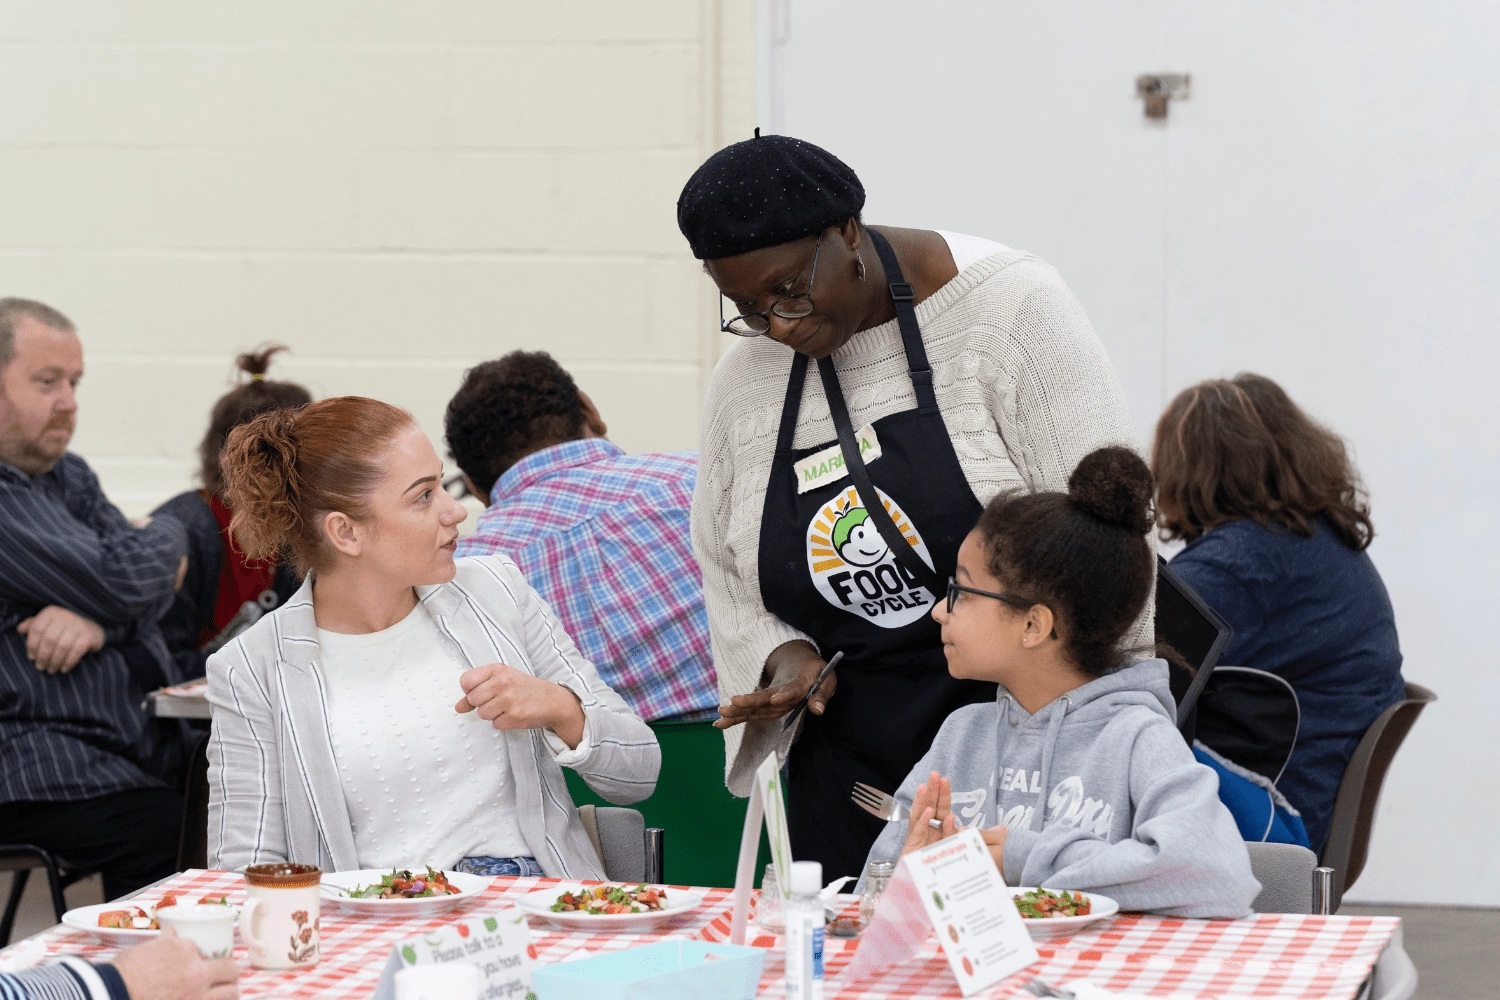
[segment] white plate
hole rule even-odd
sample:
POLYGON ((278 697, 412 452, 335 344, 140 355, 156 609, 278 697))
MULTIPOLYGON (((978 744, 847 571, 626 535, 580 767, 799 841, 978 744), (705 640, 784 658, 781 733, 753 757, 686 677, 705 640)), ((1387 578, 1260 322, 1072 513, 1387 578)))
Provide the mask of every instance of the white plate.
MULTIPOLYGON (((1080 892, 1091 904, 1091 912, 1086 916, 1041 918, 1022 918, 1033 937, 1049 937, 1074 931, 1088 924, 1117 915, 1119 911, 1119 904, 1110 897, 1088 892, 1080 892)), ((1035 887, 1013 887, 1009 890, 1014 898, 1030 891, 1035 887)), ((1063 890, 1051 890, 1059 893, 1063 890)))
MULTIPOLYGON (((351 898, 339 892, 360 886, 380 883, 381 877, 390 874, 390 868, 326 873, 321 876, 321 897, 323 904, 336 909, 368 915, 407 916, 424 916, 444 912, 467 902, 485 890, 491 882, 488 878, 449 870, 444 872, 450 884, 459 889, 460 893, 428 897, 391 899, 369 898, 351 898)), ((425 865, 409 869, 415 873, 425 871, 425 865)))
MULTIPOLYGON (((98 916, 105 912, 138 907, 151 914, 162 896, 154 898, 145 898, 79 907, 66 912, 61 920, 64 926, 87 933, 106 943, 124 945, 154 938, 160 934, 160 930, 106 928, 98 926, 98 916)), ((189 898, 189 894, 179 894, 179 901, 185 904, 195 903, 204 894, 199 892, 198 897, 189 898)), ((240 910, 240 906, 230 905, 237 919, 240 910)))
MULTIPOLYGON (((696 909, 702 903, 703 895, 690 890, 666 887, 667 906, 664 910, 627 914, 592 914, 581 912, 552 912, 551 907, 563 892, 581 892, 590 887, 575 883, 565 883, 527 894, 514 902, 526 915, 540 917, 556 925, 572 928, 591 928, 616 931, 644 931, 696 909)), ((609 883, 615 885, 636 883, 609 883)))

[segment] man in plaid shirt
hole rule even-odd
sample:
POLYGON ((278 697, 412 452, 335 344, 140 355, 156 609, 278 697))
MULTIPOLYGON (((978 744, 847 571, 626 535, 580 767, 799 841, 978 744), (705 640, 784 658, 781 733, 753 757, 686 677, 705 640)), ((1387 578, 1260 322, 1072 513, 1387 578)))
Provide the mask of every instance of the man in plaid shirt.
POLYGON ((629 456, 605 438, 606 427, 592 403, 563 368, 546 352, 514 352, 469 370, 445 414, 446 438, 471 492, 487 504, 474 533, 459 543, 458 557, 502 553, 514 560, 533 587, 549 602, 586 658, 644 720, 715 718, 718 695, 699 569, 691 549, 689 514, 697 468, 696 455, 685 453, 629 456))

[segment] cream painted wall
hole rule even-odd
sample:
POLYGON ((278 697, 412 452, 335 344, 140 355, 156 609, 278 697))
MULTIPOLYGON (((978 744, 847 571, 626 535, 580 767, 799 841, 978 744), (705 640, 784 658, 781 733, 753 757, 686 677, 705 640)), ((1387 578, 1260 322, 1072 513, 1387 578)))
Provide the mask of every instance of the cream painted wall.
POLYGON ((0 293, 43 299, 78 323, 88 362, 75 450, 92 462, 112 498, 132 516, 192 484, 194 450, 238 351, 272 339, 294 348, 272 374, 302 381, 318 395, 365 393, 407 407, 439 441, 442 411, 466 366, 515 348, 551 350, 597 401, 618 442, 630 451, 696 448, 701 391, 716 351, 712 297, 675 226, 675 196, 698 162, 753 127, 754 0, 692 0, 410 3, 367 0, 228 2, 2 0, 0 26, 0 293))

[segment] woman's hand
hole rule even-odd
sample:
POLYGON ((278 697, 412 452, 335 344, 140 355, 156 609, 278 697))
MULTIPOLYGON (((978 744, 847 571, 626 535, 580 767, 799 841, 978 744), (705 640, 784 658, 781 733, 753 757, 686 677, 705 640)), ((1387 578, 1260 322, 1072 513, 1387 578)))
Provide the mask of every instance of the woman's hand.
POLYGON ((455 710, 461 714, 476 709, 480 718, 490 722, 496 730, 550 729, 571 748, 575 749, 582 738, 585 718, 579 697, 562 685, 535 677, 502 663, 494 663, 465 671, 458 679, 466 695, 456 703, 455 710))
POLYGON ((1002 825, 998 825, 981 831, 982 837, 997 868, 1004 882, 1004 863, 1003 858, 1004 848, 1008 834, 1008 828, 1002 825))
POLYGON ((907 838, 901 852, 903 856, 917 850, 928 847, 956 833, 956 818, 951 809, 951 781, 935 771, 930 774, 928 781, 919 785, 913 799, 908 825, 907 838), (942 825, 940 829, 931 825, 934 819, 942 825))
MULTIPOLYGON (((767 659, 764 674, 770 681, 753 693, 733 696, 730 704, 720 706, 721 719, 715 721, 715 726, 723 730, 745 722, 772 720, 783 717, 797 705, 815 682, 826 663, 811 644, 803 640, 794 640, 777 647, 767 659)), ((837 670, 829 674, 810 701, 809 711, 820 716, 837 688, 837 670)))

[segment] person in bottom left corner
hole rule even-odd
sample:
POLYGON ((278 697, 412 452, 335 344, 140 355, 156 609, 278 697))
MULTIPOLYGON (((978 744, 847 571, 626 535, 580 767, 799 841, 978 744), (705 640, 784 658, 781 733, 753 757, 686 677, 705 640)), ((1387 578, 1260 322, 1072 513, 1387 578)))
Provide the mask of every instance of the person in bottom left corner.
POLYGON ((166 929, 158 939, 121 951, 110 963, 89 963, 73 955, 17 973, 0 973, 0 1000, 235 1000, 238 996, 238 968, 232 957, 205 961, 194 944, 166 929))
POLYGON ((0 298, 0 762, 0 843, 34 844, 62 858, 74 869, 102 871, 106 898, 116 898, 174 872, 182 808, 177 783, 184 748, 180 723, 149 718, 140 703, 147 692, 182 680, 157 626, 186 570, 187 535, 180 521, 163 515, 136 529, 106 497, 87 461, 68 450, 79 412, 75 390, 84 373, 83 344, 68 317, 37 301, 0 298))
POLYGON ((602 797, 617 803, 637 802, 653 793, 661 754, 652 730, 601 679, 512 561, 500 555, 453 559, 463 508, 442 488, 440 459, 409 413, 371 398, 338 397, 262 415, 231 432, 221 459, 233 534, 251 558, 286 549, 306 578, 299 592, 207 660, 212 722, 208 861, 214 869, 283 861, 317 864, 325 871, 430 866, 479 874, 603 879, 603 870, 560 770, 570 766, 602 797))

